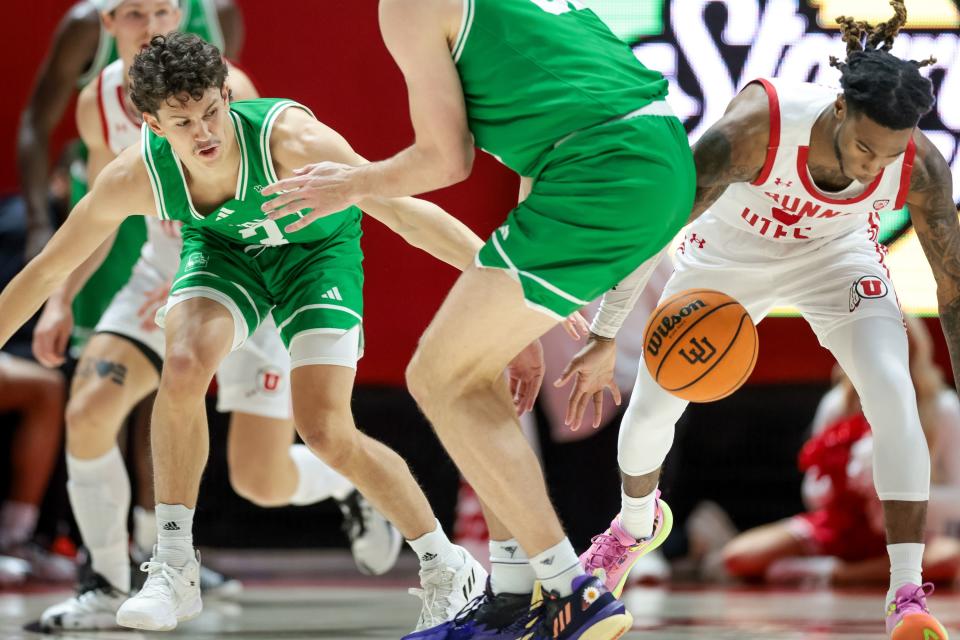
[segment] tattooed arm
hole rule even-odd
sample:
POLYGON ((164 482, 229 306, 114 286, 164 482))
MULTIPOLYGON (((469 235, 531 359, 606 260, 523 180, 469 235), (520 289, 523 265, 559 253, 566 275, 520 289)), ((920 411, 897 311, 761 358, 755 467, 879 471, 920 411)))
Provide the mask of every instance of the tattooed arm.
POLYGON ((920 242, 936 280, 940 321, 948 346, 957 387, 960 391, 960 224, 952 190, 952 176, 947 162, 936 148, 922 133, 918 132, 915 136, 917 152, 906 202, 920 242))
POLYGON ((748 182, 756 179, 762 170, 766 157, 770 134, 769 124, 770 120, 768 97, 760 84, 750 84, 730 102, 723 117, 708 129, 692 147, 697 175, 696 195, 690 221, 698 217, 720 198, 730 184, 738 182, 748 182))

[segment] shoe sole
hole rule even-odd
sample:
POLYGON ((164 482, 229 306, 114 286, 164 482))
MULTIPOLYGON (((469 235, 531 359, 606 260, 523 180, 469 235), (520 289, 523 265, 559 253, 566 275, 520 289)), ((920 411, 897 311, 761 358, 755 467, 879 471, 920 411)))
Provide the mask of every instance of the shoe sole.
POLYGON ((922 613, 908 614, 899 622, 890 635, 891 640, 948 640, 948 635, 945 628, 931 615, 922 613))
POLYGON ((151 631, 170 631, 176 629, 178 624, 192 620, 198 617, 202 611, 202 601, 199 597, 195 603, 190 606, 189 610, 185 613, 178 615, 173 622, 161 625, 157 625, 154 620, 142 612, 118 612, 116 619, 118 625, 122 627, 151 631))
POLYGON ((621 578, 615 587, 611 592, 615 597, 619 599, 622 593, 631 571, 633 567, 639 559, 660 547, 669 536, 672 531, 674 519, 672 511, 667 503, 659 499, 659 503, 663 517, 663 523, 659 530, 644 550, 643 553, 638 554, 628 565, 624 571, 621 578))
POLYGON ((632 628, 633 624, 633 617, 628 611, 621 614, 617 614, 606 618, 584 630, 581 634, 572 637, 570 640, 616 640, 620 638, 632 628))
POLYGON ((365 564, 355 558, 355 563, 358 569, 362 574, 370 576, 377 576, 382 575, 388 572, 395 566, 403 544, 403 538, 401 533, 391 525, 391 531, 390 543, 388 555, 389 559, 384 568, 376 570, 365 564))

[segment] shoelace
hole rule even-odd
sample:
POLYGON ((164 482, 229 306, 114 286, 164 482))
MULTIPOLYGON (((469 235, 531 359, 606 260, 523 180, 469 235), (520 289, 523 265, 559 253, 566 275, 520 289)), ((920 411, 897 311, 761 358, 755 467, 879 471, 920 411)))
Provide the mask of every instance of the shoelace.
POLYGON ((609 569, 617 559, 621 557, 627 548, 611 533, 603 533, 595 536, 591 539, 591 543, 597 548, 592 552, 588 560, 588 564, 592 566, 596 564, 596 559, 599 559, 600 566, 605 569, 609 569))
POLYGON ((140 570, 148 573, 147 579, 138 595, 149 597, 155 596, 168 597, 175 596, 174 583, 184 588, 191 586, 191 582, 178 571, 170 566, 165 562, 147 561, 140 564, 140 570))
POLYGON ((934 585, 928 582, 918 587, 908 595, 898 596, 895 600, 896 612, 902 612, 908 606, 913 604, 926 613, 927 609, 924 603, 924 599, 932 594, 934 590, 934 585))
POLYGON ((412 588, 408 590, 410 594, 420 598, 423 602, 423 608, 421 614, 421 623, 434 625, 444 623, 447 619, 446 610, 450 603, 449 598, 453 591, 453 582, 454 572, 445 566, 421 573, 423 589, 412 588))

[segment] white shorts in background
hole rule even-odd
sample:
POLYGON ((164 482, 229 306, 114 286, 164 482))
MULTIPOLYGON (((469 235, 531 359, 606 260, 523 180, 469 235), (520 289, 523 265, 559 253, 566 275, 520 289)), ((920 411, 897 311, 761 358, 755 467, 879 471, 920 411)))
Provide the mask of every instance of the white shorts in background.
POLYGON ((796 307, 821 341, 838 326, 869 316, 889 317, 902 322, 902 313, 884 259, 886 251, 876 240, 879 229, 865 221, 861 231, 802 243, 779 243, 735 228, 706 213, 687 228, 674 260, 677 269, 666 285, 662 299, 687 289, 706 288, 719 290, 735 298, 746 308, 755 324, 765 317, 774 307, 787 305, 796 307))
MULTIPOLYGON (((293 415, 290 388, 290 358, 271 317, 267 318, 253 335, 223 360, 217 373, 218 389, 217 410, 223 412, 239 412, 271 418, 288 419, 293 415)), ((162 361, 165 353, 165 334, 163 329, 156 326, 151 330, 143 329, 143 318, 137 315, 148 294, 166 283, 160 275, 138 263, 129 281, 116 295, 95 329, 95 333, 111 333, 127 338, 148 348, 162 361)))

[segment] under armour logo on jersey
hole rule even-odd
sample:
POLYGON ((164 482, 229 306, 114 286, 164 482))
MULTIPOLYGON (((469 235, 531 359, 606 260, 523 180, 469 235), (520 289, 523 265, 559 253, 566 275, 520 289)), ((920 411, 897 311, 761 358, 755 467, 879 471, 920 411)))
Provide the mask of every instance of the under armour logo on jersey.
POLYGON ((775 179, 774 184, 778 186, 784 186, 788 188, 792 187, 793 182, 788 180, 785 181, 778 177, 778 178, 775 179))
POLYGON ((335 286, 320 296, 321 298, 326 299, 330 299, 340 301, 344 300, 343 299, 339 291, 338 287, 335 286))
POLYGON ((235 212, 235 210, 229 209, 222 207, 218 212, 216 218, 217 221, 224 219, 235 212))
POLYGON ((176 524, 178 523, 171 521, 163 523, 162 529, 166 531, 179 531, 182 529, 176 524))
POLYGON ((697 247, 701 249, 705 247, 706 241, 705 239, 701 238, 694 232, 690 237, 690 243, 697 245, 697 247))
POLYGON ((500 233, 503 240, 507 240, 509 233, 509 226, 507 225, 503 225, 498 228, 498 232, 500 233))

